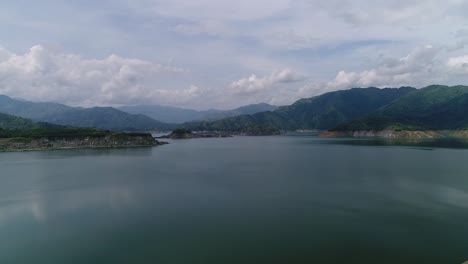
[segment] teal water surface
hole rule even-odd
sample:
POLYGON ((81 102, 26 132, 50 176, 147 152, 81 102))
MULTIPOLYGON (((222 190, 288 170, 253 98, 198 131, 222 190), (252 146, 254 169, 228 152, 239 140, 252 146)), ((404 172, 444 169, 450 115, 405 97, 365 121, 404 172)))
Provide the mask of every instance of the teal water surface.
POLYGON ((219 139, 198 139, 174 141, 169 145, 153 148, 98 150, 78 150, 16 153, 0 153, 0 263, 70 264, 145 263, 171 264, 210 263, 430 263, 461 263, 468 260, 468 149, 348 144, 344 141, 293 136, 272 137, 239 137, 219 139))

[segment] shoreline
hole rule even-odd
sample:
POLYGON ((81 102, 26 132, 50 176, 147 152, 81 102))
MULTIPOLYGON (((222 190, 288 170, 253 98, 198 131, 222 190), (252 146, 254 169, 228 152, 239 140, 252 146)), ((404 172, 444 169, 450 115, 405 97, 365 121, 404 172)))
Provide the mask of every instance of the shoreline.
POLYGON ((468 139, 468 130, 413 130, 415 131, 404 130, 400 131, 388 129, 387 130, 371 131, 365 131, 361 130, 355 131, 327 131, 322 133, 317 136, 320 138, 358 138, 391 139, 441 139, 445 138, 464 139, 468 139))
POLYGON ((49 136, 33 138, 22 137, 8 138, 0 138, 0 152, 15 152, 38 151, 64 150, 77 149, 93 149, 116 148, 127 148, 154 147, 167 144, 167 142, 158 141, 149 134, 132 134, 110 133, 103 135, 77 136, 49 136))
POLYGON ((116 149, 137 148, 151 148, 168 144, 170 144, 166 142, 159 142, 162 144, 154 145, 145 145, 123 146, 113 146, 105 147, 107 146, 97 147, 69 147, 47 148, 41 148, 19 149, 14 149, 4 150, 0 149, 0 153, 6 153, 23 152, 27 152, 52 151, 69 150, 90 149, 116 149))

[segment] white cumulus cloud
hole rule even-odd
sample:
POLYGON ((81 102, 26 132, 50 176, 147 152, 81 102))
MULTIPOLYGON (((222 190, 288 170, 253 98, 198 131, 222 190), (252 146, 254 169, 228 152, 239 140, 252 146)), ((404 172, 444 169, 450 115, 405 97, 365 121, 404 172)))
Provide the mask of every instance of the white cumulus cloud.
POLYGON ((390 58, 383 60, 379 66, 375 68, 358 72, 352 72, 340 71, 335 78, 327 84, 329 90, 333 90, 344 89, 354 87, 366 87, 373 86, 382 87, 386 86, 391 87, 395 87, 407 85, 420 86, 427 84, 435 80, 442 71, 436 61, 440 49, 429 45, 416 49, 405 57, 399 58, 390 58))
POLYGON ((448 59, 447 66, 451 69, 456 72, 463 73, 468 73, 468 55, 463 55, 465 56, 452 57, 448 59))
POLYGON ((258 93, 263 92, 276 87, 277 85, 291 83, 302 81, 304 77, 290 69, 285 69, 278 71, 276 71, 267 76, 262 77, 258 77, 254 74, 247 78, 245 78, 232 82, 229 87, 230 91, 235 94, 240 95, 250 95, 258 93))
POLYGON ((49 50, 41 46, 34 46, 24 54, 17 55, 5 49, 0 49, 0 94, 36 101, 55 101, 69 104, 89 106, 96 105, 112 105, 145 103, 176 104, 191 100, 201 93, 200 88, 193 85, 185 89, 165 89, 161 83, 162 79, 176 78, 185 73, 184 69, 158 64, 143 60, 123 58, 116 55, 111 55, 103 59, 86 59, 77 55, 49 50))

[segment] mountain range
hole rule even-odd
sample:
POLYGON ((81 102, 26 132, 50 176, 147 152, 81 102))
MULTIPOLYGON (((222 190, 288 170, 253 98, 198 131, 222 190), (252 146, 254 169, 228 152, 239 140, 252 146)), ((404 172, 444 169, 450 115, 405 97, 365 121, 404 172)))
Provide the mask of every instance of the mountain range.
POLYGON ((244 106, 230 110, 220 110, 212 109, 203 111, 199 111, 190 109, 186 109, 168 106, 150 105, 124 106, 117 108, 131 114, 142 114, 157 120, 168 123, 181 123, 193 121, 208 120, 213 121, 235 116, 255 114, 259 112, 272 111, 279 107, 264 103, 255 104, 244 106))
POLYGON ((373 87, 371 88, 357 88, 326 93, 322 95, 310 98, 300 100, 289 106, 278 107, 275 111, 258 113, 251 115, 245 115, 213 121, 193 122, 184 124, 184 127, 194 130, 218 130, 233 131, 242 130, 249 127, 256 126, 268 127, 280 130, 314 129, 321 130, 331 129, 339 125, 355 119, 363 117, 393 102, 403 96, 416 91, 416 89, 411 87, 391 88, 380 89, 373 87))
POLYGON ((0 113, 0 130, 2 129, 15 130, 21 130, 44 129, 51 129, 62 128, 62 126, 50 124, 48 123, 38 122, 38 123, 31 121, 33 120, 23 118, 16 116, 0 113))
POLYGON ((372 131, 377 131, 385 129, 404 130, 453 130, 468 129, 468 86, 451 86, 433 85, 415 91, 404 96, 375 112, 346 124, 341 125, 334 129, 338 131, 372 131))
POLYGON ((137 131, 160 130, 169 130, 173 128, 173 125, 160 122, 143 115, 132 115, 114 108, 108 107, 98 107, 90 108, 72 107, 61 104, 53 103, 40 103, 18 100, 0 94, 0 113, 4 113, 24 118, 30 119, 36 122, 45 122, 59 125, 77 127, 92 128, 117 131, 137 131))
MULTIPOLYGON (((96 107, 90 108, 72 107, 62 104, 46 102, 33 102, 15 99, 4 95, 0 95, 0 113, 12 115, 28 119, 35 122, 45 122, 65 126, 87 128, 92 128, 115 131, 140 131, 161 130, 163 131, 172 130, 177 127, 176 123, 183 122, 187 120, 197 120, 201 119, 214 120, 236 115, 249 114, 276 109, 278 107, 267 104, 261 104, 249 105, 230 110, 214 110, 200 111, 171 107, 151 105, 143 106, 134 106, 122 107, 119 109, 111 107, 96 107), (160 121, 158 118, 162 118, 165 122, 160 121)), ((15 129, 19 126, 14 125, 11 127, 15 129)))
MULTIPOLYGON (((177 128, 184 128, 192 130, 221 131, 258 131, 297 130, 301 129, 314 130, 349 131, 377 131, 389 129, 396 130, 459 130, 468 129, 468 86, 451 86, 433 85, 419 89, 408 87, 379 89, 374 87, 368 88, 356 88, 326 93, 318 96, 299 100, 288 106, 276 107, 266 104, 252 105, 228 111, 198 111, 173 108, 160 115, 176 118, 175 112, 180 111, 187 113, 203 112, 204 117, 220 118, 224 115, 250 112, 254 113, 219 119, 172 124, 160 122, 140 113, 155 115, 159 106, 136 106, 123 109, 139 114, 133 114, 109 107, 80 108, 53 103, 38 103, 16 100, 6 96, 0 96, 0 119, 0 129, 28 129, 46 127, 56 125, 92 128, 119 131, 171 130, 177 128), (268 111, 257 112, 265 109, 268 111)), ((188 114, 178 114, 179 121, 195 117, 188 114)))

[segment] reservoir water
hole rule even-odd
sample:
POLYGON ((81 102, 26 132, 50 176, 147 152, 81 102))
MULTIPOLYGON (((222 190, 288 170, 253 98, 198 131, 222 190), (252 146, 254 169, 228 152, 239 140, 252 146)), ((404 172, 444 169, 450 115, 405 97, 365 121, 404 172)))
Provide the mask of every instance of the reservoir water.
POLYGON ((0 153, 0 263, 70 264, 145 263, 171 264, 212 263, 360 263, 462 263, 468 259, 468 149, 456 148, 351 144, 345 140, 331 140, 302 136, 277 136, 273 137, 240 137, 217 139, 197 139, 173 141, 168 145, 152 148, 5 153, 0 153))

